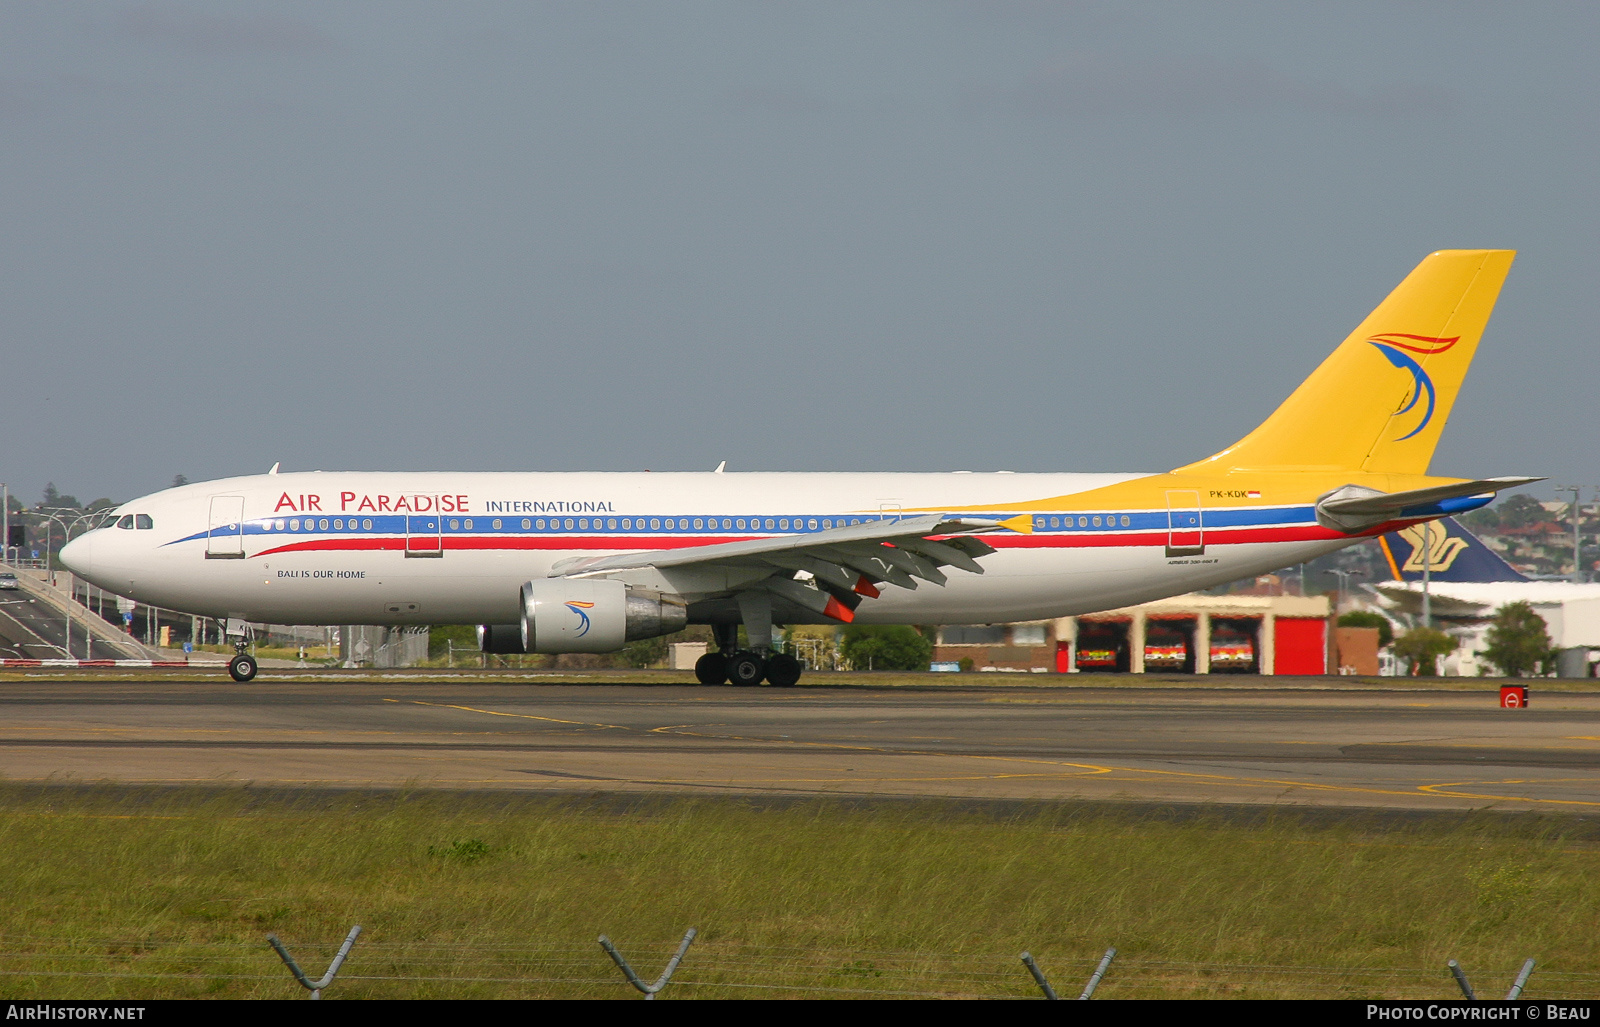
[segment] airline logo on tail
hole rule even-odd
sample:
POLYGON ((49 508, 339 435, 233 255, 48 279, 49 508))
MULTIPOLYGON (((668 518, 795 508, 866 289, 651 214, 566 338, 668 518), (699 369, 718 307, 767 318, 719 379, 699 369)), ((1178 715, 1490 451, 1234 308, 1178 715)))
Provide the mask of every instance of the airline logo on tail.
POLYGON ((1411 547, 1411 552, 1401 567, 1402 572, 1423 573, 1425 569, 1435 572, 1449 571, 1461 553, 1468 549, 1468 543, 1463 538, 1450 536, 1444 527, 1432 522, 1402 528, 1398 533, 1411 547))
POLYGON ((1417 402, 1425 395, 1427 403, 1421 422, 1407 434, 1398 437, 1394 441, 1409 439, 1424 430, 1431 421, 1436 406, 1436 394, 1433 382, 1418 362, 1404 351, 1420 354, 1425 357, 1445 352, 1459 342, 1459 336, 1442 338, 1396 333, 1384 333, 1369 337, 1366 341, 1381 351, 1394 367, 1409 371, 1413 377, 1413 387, 1409 401, 1395 415, 1404 415, 1416 406, 1417 402))
POLYGON ((1396 580, 1417 581, 1423 578, 1425 569, 1435 582, 1488 582, 1529 580, 1453 518, 1447 517, 1437 521, 1414 525, 1380 537, 1379 544, 1393 576, 1396 580))

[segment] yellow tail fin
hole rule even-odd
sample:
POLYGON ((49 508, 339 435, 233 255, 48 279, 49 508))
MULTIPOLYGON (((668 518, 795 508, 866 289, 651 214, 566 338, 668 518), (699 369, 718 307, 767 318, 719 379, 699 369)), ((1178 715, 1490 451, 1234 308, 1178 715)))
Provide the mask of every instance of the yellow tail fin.
POLYGON ((1265 422, 1236 444, 1207 459, 1176 470, 1180 473, 1244 468, 1286 470, 1342 470, 1424 475, 1515 253, 1508 250, 1447 250, 1430 254, 1297 389, 1265 422))

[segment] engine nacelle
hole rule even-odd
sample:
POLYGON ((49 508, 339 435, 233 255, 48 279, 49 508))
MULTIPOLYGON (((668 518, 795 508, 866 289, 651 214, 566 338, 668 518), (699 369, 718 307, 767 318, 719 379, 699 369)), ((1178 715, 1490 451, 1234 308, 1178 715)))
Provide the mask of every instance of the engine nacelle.
POLYGON ((520 638, 523 653, 605 653, 620 649, 626 642, 673 633, 687 625, 687 602, 679 596, 629 588, 622 582, 608 579, 572 579, 555 578, 529 581, 521 589, 522 611, 520 638))

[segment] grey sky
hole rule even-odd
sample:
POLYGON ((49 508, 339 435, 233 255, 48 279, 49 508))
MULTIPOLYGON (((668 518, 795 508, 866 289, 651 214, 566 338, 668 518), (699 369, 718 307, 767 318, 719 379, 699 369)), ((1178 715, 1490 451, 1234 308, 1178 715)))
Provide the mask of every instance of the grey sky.
POLYGON ((4 480, 31 502, 49 479, 80 497, 131 498, 168 482, 284 468, 645 469, 876 469, 1161 470, 1215 451, 1250 429, 1432 248, 1492 246, 1522 251, 1433 465, 1438 474, 1531 473, 1600 484, 1594 426, 1600 8, 1593 4, 797 3, 50 3, 0 5, 0 302, 4 310, 4 480))

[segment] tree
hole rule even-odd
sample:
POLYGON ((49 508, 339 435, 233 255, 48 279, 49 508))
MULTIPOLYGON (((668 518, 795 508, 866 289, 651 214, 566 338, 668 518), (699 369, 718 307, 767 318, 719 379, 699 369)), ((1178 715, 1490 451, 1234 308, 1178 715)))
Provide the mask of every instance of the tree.
POLYGON ((844 630, 839 652, 856 670, 928 670, 934 645, 915 628, 902 625, 875 626, 851 625, 844 630))
POLYGON ((1340 616, 1336 624, 1341 627, 1374 627, 1379 630, 1379 647, 1389 646, 1394 640, 1392 623, 1381 614, 1374 611, 1350 611, 1340 616))
POLYGON ((60 493, 53 482, 48 482, 39 508, 43 510, 68 509, 66 508, 77 509, 80 505, 76 497, 60 493))
POLYGON ((1494 622, 1486 633, 1486 648, 1479 653, 1495 665, 1506 677, 1522 677, 1538 672, 1542 665, 1553 658, 1553 650, 1546 623, 1527 601, 1520 601, 1503 605, 1496 613, 1494 622))
POLYGON ((1457 649, 1457 641, 1443 632, 1433 628, 1415 627, 1394 641, 1393 650, 1396 657, 1408 660, 1412 676, 1438 676, 1437 659, 1457 649))
POLYGON ((1521 528, 1549 520, 1551 516, 1533 496, 1526 494, 1519 494, 1510 497, 1496 507, 1498 513, 1500 526, 1504 528, 1521 528))

